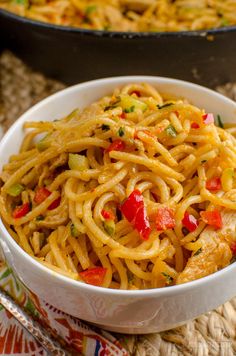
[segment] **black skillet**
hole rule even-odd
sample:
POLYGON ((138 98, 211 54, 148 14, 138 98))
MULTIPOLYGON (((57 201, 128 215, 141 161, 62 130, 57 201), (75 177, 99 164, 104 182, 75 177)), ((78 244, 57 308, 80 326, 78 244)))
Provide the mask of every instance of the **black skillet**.
POLYGON ((59 26, 26 19, 0 9, 0 46, 10 49, 14 52, 33 68, 42 72, 49 76, 60 80, 66 83, 71 84, 97 78, 122 75, 158 75, 172 77, 195 82, 210 87, 230 81, 236 81, 236 27, 227 27, 205 31, 196 31, 165 33, 133 33, 98 31, 59 26))

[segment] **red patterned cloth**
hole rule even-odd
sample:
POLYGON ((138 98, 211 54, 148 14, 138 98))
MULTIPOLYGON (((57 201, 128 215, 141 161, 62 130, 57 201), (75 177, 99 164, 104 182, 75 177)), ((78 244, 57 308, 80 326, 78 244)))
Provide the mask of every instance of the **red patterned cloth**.
MULTIPOLYGON (((128 356, 127 352, 112 335, 104 331, 96 332, 79 320, 60 311, 43 301, 26 289, 19 281, 5 262, 1 262, 0 269, 0 286, 17 301, 20 306, 34 316, 41 323, 50 327, 56 335, 62 337, 71 348, 85 356, 128 356)), ((19 323, 15 318, 0 305, 0 355, 25 356, 35 356, 40 355, 47 356, 46 352, 24 328, 19 323)))

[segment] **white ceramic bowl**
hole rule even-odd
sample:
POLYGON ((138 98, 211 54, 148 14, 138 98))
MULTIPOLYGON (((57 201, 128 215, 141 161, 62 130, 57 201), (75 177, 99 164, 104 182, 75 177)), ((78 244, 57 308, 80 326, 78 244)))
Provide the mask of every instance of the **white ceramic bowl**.
MULTIPOLYGON (((204 278, 186 284, 159 289, 132 291, 127 291, 107 289, 84 284, 59 275, 43 266, 21 249, 7 231, 2 222, 0 222, 1 242, 6 258, 26 286, 40 297, 65 312, 113 331, 128 333, 147 333, 161 331, 172 328, 182 323, 214 308, 236 295, 236 262, 220 271, 204 278)), ((147 82, 155 86, 162 92, 185 97, 198 106, 216 114, 220 114, 226 123, 235 120, 236 104, 232 101, 217 93, 205 88, 189 83, 172 79, 156 77, 132 76, 130 77, 119 77, 97 80, 77 85, 64 90, 44 100, 25 113, 10 129, 0 143, 0 167, 7 162, 10 155, 17 152, 23 137, 22 125, 25 121, 54 120, 62 117, 78 107, 82 108, 103 96, 112 92, 115 87, 132 82, 147 82)))

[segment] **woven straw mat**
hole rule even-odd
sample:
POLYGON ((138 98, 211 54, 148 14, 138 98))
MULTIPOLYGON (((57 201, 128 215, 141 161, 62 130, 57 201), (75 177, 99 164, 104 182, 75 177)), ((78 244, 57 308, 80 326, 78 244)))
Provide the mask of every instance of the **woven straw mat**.
MULTIPOLYGON (((236 356, 236 298, 219 307, 218 309, 201 316, 195 320, 188 322, 183 326, 175 329, 160 333, 141 336, 120 335, 118 336, 131 355, 140 356, 175 356, 179 355, 204 356, 236 356)), ((0 58, 0 138, 10 125, 27 109, 45 97, 63 88, 63 84, 46 78, 42 75, 32 71, 27 67, 17 58, 9 52, 3 52, 0 58)), ((216 89, 220 92, 236 100, 236 84, 229 83, 224 86, 216 89)))

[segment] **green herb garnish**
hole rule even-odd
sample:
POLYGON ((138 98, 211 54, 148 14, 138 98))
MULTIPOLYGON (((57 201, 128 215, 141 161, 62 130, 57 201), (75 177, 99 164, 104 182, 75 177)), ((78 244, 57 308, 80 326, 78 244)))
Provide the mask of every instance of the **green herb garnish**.
POLYGON ((102 124, 101 129, 104 131, 108 131, 110 128, 110 126, 105 124, 102 124))
POLYGON ((177 133, 174 127, 172 127, 174 126, 170 124, 165 130, 168 136, 175 137, 177 136, 177 133))
POLYGON ((107 220, 103 222, 103 226, 105 231, 109 236, 113 236, 115 232, 115 224, 114 220, 107 220))
POLYGON ((125 133, 125 131, 123 127, 120 127, 118 131, 118 135, 119 137, 123 137, 125 133))
POLYGON ((14 2, 19 5, 24 5, 27 9, 29 6, 29 1, 27 0, 15 0, 14 2))
POLYGON ((161 109, 174 105, 173 103, 165 103, 167 104, 159 105, 158 103, 157 108, 160 109, 161 109))
POLYGON ((111 105, 109 105, 104 108, 104 111, 107 111, 115 108, 118 106, 115 104, 111 105))
POLYGON ((135 108, 135 105, 130 106, 132 107, 126 108, 124 110, 125 113, 130 113, 134 112, 135 108))
POLYGON ((71 236, 76 237, 80 236, 79 235, 79 232, 73 223, 70 225, 70 228, 71 236))
POLYGON ((168 274, 164 272, 160 273, 166 278, 166 282, 167 284, 171 284, 173 281, 173 277, 172 277, 168 274))
POLYGON ((226 18, 222 18, 221 21, 221 26, 225 27, 223 26, 229 26, 229 22, 226 18))
POLYGON ((105 25, 103 29, 105 30, 103 31, 107 31, 111 30, 111 26, 109 25, 105 25))
POLYGON ((202 252, 202 248, 199 248, 193 255, 193 256, 197 256, 198 255, 202 252))
POLYGON ((224 129, 224 124, 222 120, 220 115, 218 113, 217 118, 217 126, 224 129))
POLYGON ((85 15, 88 16, 97 9, 97 6, 95 5, 91 5, 87 7, 85 11, 85 15))
POLYGON ((35 218, 36 221, 40 221, 44 220, 44 216, 42 215, 40 215, 35 218))

